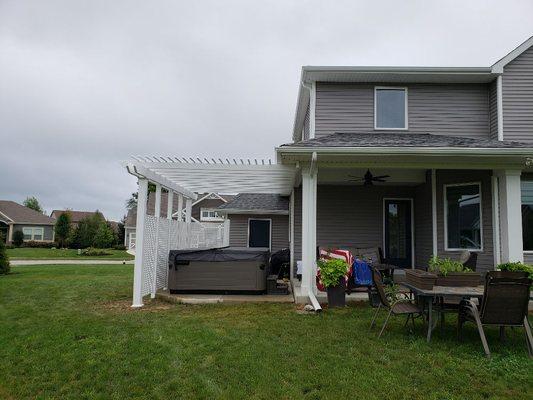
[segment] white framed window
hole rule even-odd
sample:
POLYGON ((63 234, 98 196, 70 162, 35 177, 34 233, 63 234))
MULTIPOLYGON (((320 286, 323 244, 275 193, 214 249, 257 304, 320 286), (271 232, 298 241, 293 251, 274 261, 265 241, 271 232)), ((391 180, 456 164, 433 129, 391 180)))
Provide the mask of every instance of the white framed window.
POLYGON ((224 221, 224 217, 221 215, 215 210, 211 209, 207 209, 201 208, 200 213, 200 220, 206 222, 220 222, 224 221))
POLYGON ((408 91, 407 87, 383 87, 379 86, 374 88, 374 130, 408 130, 408 91))
POLYGON ((445 238, 445 251, 451 251, 462 250, 483 251, 482 203, 481 182, 470 183, 452 184, 444 185, 444 216, 445 238))
POLYGON ((522 179, 521 184, 521 200, 522 222, 523 248, 524 252, 533 253, 533 180, 526 180, 522 179))
POLYGON ((44 239, 44 228, 40 227, 23 227, 22 231, 24 236, 24 240, 27 241, 43 241, 44 239))

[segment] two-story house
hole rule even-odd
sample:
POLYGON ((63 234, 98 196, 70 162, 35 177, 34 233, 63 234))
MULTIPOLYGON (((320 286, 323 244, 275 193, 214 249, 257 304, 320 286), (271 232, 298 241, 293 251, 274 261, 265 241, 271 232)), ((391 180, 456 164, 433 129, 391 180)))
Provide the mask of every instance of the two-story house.
POLYGON ((316 246, 382 247, 385 258, 406 268, 426 265, 432 255, 456 258, 465 248, 478 253, 477 270, 490 270, 503 260, 533 262, 533 175, 529 166, 533 153, 533 36, 493 65, 480 68, 303 66, 291 142, 276 148, 276 162, 271 165, 209 161, 190 164, 154 159, 136 159, 127 169, 138 177, 172 187, 178 192, 184 188, 193 191, 223 191, 243 193, 276 193, 290 196, 289 235, 293 272, 298 261, 302 268, 301 293, 315 293, 316 246))

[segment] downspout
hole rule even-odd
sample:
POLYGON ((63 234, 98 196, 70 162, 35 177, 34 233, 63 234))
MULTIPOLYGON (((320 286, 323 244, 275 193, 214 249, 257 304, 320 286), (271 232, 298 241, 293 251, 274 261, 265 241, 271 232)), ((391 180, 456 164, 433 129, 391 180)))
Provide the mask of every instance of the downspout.
POLYGON ((499 141, 504 141, 503 124, 503 84, 502 79, 503 81, 502 75, 498 75, 496 80, 497 98, 497 135, 499 141))

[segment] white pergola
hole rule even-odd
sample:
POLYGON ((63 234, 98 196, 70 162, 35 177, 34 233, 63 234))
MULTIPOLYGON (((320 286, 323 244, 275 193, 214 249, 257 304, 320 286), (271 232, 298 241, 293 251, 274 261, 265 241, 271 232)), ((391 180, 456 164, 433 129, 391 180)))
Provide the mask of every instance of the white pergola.
MULTIPOLYGON (((296 178, 296 167, 272 163, 270 160, 244 159, 212 159, 165 157, 145 157, 137 156, 123 163, 128 172, 137 177, 139 186, 138 196, 136 250, 133 295, 133 307, 142 307, 143 297, 149 293, 154 298, 156 291, 167 286, 168 278, 168 250, 203 245, 194 242, 195 229, 206 229, 197 226, 191 219, 192 202, 197 199, 197 193, 273 193, 291 196, 296 178), (147 215, 148 183, 152 183, 156 186, 155 199, 155 216, 147 215), (168 194, 166 219, 160 216, 162 190, 166 190, 168 194), (173 210, 173 195, 178 196, 178 210, 173 210), (185 220, 182 211, 185 202, 185 220)), ((218 236, 219 241, 206 242, 209 247, 223 246, 229 244, 229 221, 225 222, 223 236, 218 236)))

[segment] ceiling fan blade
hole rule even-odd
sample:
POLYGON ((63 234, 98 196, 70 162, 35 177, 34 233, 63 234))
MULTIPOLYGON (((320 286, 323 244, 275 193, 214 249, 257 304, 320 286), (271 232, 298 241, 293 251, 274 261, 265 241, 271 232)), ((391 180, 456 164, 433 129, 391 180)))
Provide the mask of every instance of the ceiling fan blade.
POLYGON ((377 178, 376 178, 371 179, 375 182, 386 182, 386 180, 377 178))
POLYGON ((383 179, 391 177, 388 175, 382 175, 384 176, 375 176, 374 179, 383 179))

